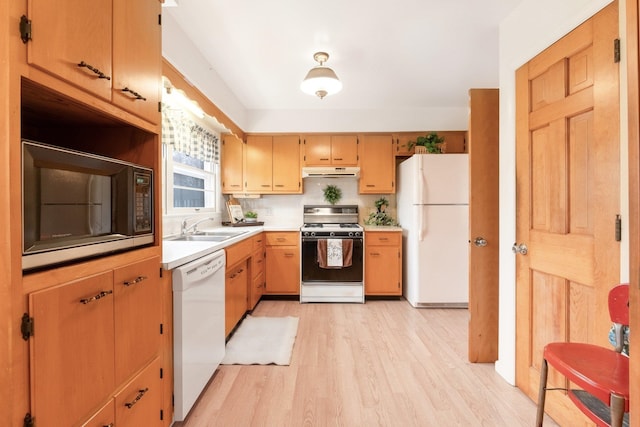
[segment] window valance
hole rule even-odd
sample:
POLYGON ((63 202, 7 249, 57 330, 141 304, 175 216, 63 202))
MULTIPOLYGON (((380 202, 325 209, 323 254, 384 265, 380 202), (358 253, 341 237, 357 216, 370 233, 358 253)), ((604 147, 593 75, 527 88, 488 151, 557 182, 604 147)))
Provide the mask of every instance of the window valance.
POLYGON ((173 145, 174 149, 189 156, 203 161, 219 163, 220 152, 219 141, 219 136, 212 131, 197 123, 184 111, 170 108, 163 103, 162 112, 162 144, 173 145))

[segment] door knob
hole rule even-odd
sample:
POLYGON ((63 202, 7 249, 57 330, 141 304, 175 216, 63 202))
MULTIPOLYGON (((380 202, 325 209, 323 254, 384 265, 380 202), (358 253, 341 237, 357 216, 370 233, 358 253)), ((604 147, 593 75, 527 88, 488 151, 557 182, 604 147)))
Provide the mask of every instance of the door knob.
POLYGON ((478 247, 482 247, 487 246, 487 240, 482 237, 476 237, 474 240, 474 245, 478 247))
POLYGON ((526 245, 527 244, 522 243, 520 244, 514 243, 512 247, 512 249, 513 253, 518 254, 525 255, 528 253, 528 249, 526 245))

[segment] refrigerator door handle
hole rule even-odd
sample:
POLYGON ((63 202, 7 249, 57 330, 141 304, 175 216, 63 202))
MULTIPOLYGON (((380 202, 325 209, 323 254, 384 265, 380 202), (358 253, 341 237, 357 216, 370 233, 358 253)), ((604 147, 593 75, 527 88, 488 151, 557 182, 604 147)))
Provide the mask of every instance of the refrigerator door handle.
POLYGON ((424 221, 425 211, 424 206, 420 206, 420 211, 418 217, 418 238, 421 243, 424 239, 426 232, 424 225, 424 221))

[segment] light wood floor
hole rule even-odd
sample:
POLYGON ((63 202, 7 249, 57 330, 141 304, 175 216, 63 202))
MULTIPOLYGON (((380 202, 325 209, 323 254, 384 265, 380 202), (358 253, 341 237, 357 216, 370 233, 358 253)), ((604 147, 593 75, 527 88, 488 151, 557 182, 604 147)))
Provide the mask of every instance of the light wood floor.
MULTIPOLYGON (((496 373, 492 364, 472 364, 467 361, 467 337, 468 311, 461 309, 414 309, 405 300, 376 300, 361 304, 301 304, 296 301, 265 300, 259 303, 252 316, 299 316, 299 327, 290 366, 221 366, 185 422, 183 427, 218 426, 458 426, 534 426, 536 409, 534 403, 516 388, 509 385, 496 373)), ((558 426, 552 420, 547 419, 544 426, 558 426)))

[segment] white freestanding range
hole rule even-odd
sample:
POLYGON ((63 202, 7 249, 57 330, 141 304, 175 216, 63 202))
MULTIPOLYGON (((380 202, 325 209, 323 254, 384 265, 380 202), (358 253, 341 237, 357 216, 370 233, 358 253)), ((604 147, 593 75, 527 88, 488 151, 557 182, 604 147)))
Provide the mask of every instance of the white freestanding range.
POLYGON ((398 220, 403 229, 403 274, 404 280, 403 295, 413 307, 468 307, 469 209, 469 164, 468 154, 416 154, 398 165, 398 187, 397 194, 398 220))

